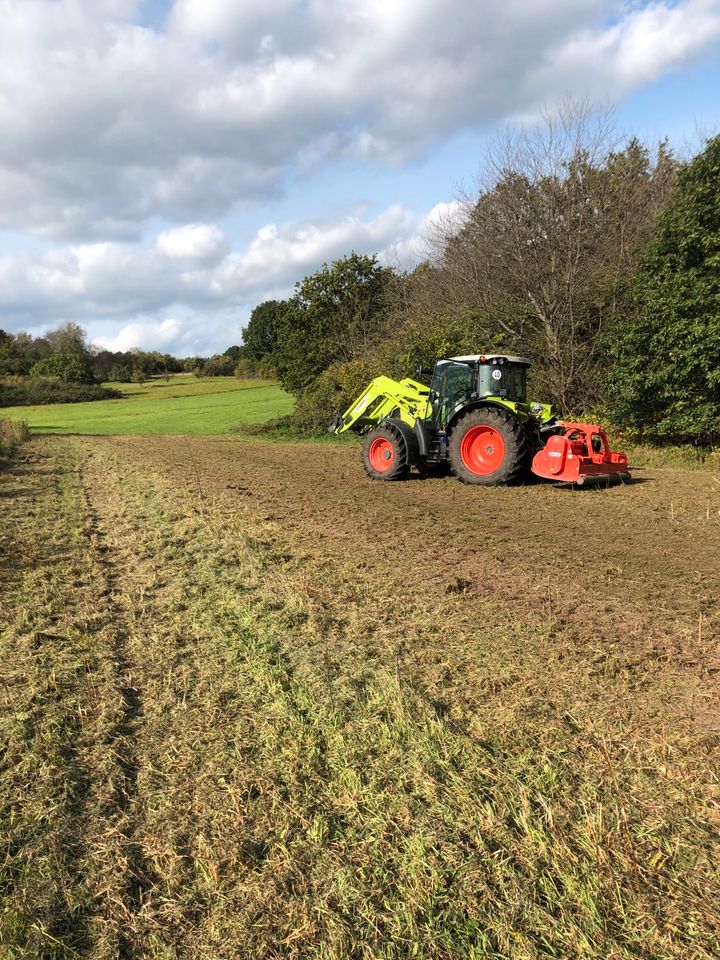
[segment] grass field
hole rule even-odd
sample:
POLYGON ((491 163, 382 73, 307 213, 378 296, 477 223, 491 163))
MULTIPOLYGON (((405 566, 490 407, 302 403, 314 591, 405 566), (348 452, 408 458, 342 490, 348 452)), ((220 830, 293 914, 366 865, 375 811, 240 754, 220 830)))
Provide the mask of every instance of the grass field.
POLYGON ((222 960, 241 958, 442 958, 710 960, 720 955, 720 480, 711 472, 648 469, 630 486, 580 492, 541 484, 513 489, 467 488, 446 477, 380 485, 364 479, 354 447, 260 442, 227 438, 45 437, 31 440, 12 469, 1 474, 0 611, 2 789, 0 956, 10 958, 130 958, 222 960))
POLYGON ((123 399, 67 404, 59 404, 24 407, 0 408, 0 415, 26 421, 34 433, 72 433, 90 435, 143 435, 156 434, 213 435, 228 433, 242 423, 254 424, 292 412, 292 400, 277 383, 257 380, 239 381, 232 377, 198 378, 187 376, 175 376, 168 380, 150 380, 143 384, 106 384, 124 393, 123 399))

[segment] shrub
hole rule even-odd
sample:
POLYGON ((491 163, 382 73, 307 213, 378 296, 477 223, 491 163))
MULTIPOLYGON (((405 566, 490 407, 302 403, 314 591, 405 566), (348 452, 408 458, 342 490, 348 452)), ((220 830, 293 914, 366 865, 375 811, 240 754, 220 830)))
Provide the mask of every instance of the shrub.
POLYGON ((234 376, 239 379, 276 379, 276 372, 271 360, 255 360, 248 357, 241 357, 237 363, 234 370, 234 376))
POLYGON ((133 369, 131 364, 122 362, 113 365, 110 370, 108 380, 116 382, 123 382, 128 383, 132 381, 133 375, 133 369))
POLYGON ((326 429, 338 411, 343 412, 352 400, 356 398, 365 388, 373 378, 383 371, 371 361, 353 360, 346 363, 335 364, 321 373, 312 384, 296 396, 295 411, 291 416, 294 423, 299 430, 313 432, 326 429))
POLYGON ((232 376, 235 369, 236 363, 231 356, 217 355, 208 359, 204 364, 203 373, 204 376, 232 376))
POLYGON ((123 395, 115 390, 94 384, 69 383, 56 379, 41 378, 33 376, 28 378, 5 378, 0 381, 0 407, 21 406, 44 404, 82 402, 119 398, 123 395))
POLYGON ((31 369, 31 377, 53 377, 67 383, 80 383, 91 384, 95 381, 90 363, 87 358, 74 354, 56 353, 37 362, 31 369))

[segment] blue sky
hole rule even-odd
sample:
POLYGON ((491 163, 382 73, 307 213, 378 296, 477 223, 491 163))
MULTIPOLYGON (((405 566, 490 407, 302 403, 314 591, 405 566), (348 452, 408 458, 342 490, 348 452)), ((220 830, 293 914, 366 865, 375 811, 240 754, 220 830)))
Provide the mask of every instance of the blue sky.
POLYGON ((690 153, 720 128, 720 0, 649 0, 643 3, 585 0, 301 0, 4 0, 0 50, 0 328, 39 332, 69 319, 81 323, 98 344, 208 354, 236 342, 253 306, 264 299, 289 295, 296 280, 353 249, 410 268, 422 257, 426 235, 435 221, 453 210, 460 185, 470 187, 492 140, 507 123, 532 123, 567 96, 613 106, 617 133, 636 134, 651 142, 665 136, 683 153, 690 153))

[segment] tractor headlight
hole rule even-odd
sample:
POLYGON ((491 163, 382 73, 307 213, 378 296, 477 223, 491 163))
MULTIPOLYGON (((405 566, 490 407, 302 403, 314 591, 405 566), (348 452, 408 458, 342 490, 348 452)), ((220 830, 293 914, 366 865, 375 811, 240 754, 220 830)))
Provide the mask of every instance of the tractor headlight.
POLYGON ((541 414, 543 408, 542 404, 538 403, 533 403, 531 406, 531 414, 536 417, 541 414))

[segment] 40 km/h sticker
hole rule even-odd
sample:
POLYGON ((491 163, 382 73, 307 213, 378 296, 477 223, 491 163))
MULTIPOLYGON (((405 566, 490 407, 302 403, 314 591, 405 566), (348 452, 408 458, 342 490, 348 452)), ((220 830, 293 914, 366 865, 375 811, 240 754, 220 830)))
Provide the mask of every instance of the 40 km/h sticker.
POLYGON ((492 371, 492 375, 493 379, 498 380, 500 380, 502 376, 502 372, 500 369, 496 369, 492 371))

